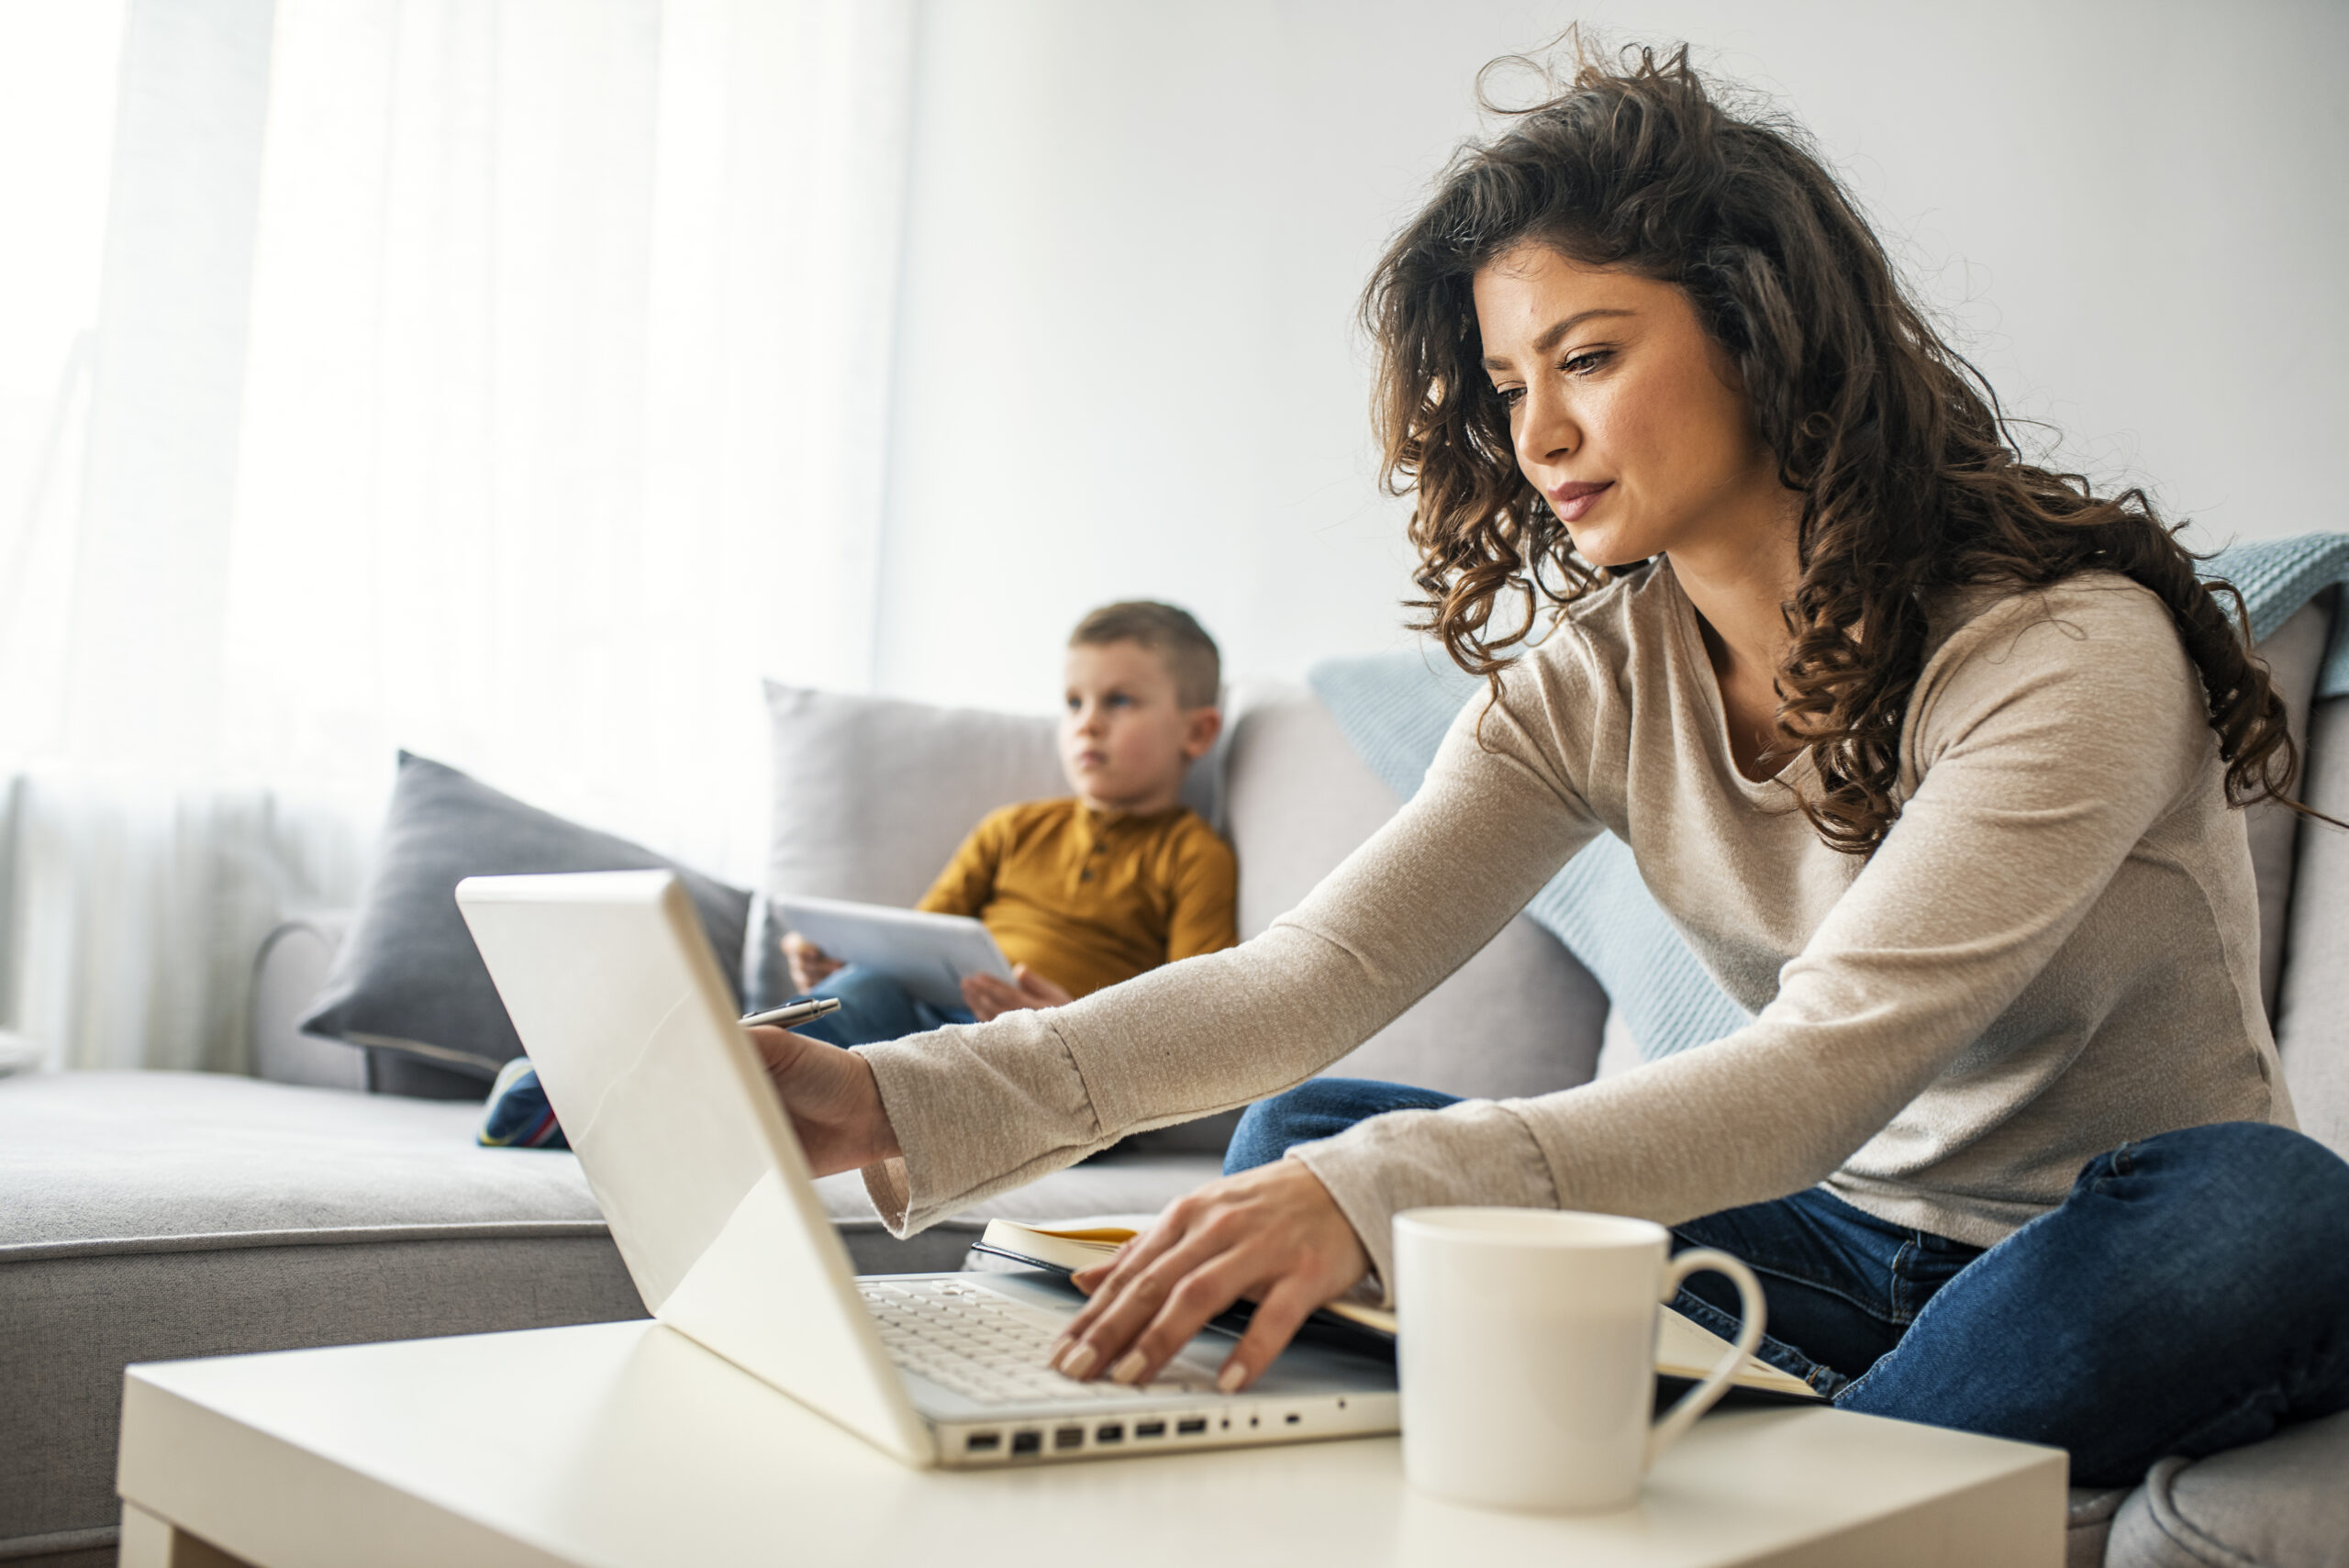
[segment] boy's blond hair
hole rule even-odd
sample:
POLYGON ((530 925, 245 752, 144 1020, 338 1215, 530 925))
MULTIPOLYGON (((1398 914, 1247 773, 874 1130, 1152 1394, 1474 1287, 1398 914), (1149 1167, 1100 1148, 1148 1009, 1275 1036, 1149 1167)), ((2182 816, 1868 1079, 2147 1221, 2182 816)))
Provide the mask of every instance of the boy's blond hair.
POLYGON ((1070 635, 1068 647, 1098 646, 1123 641, 1134 641, 1160 656, 1175 684, 1178 703, 1186 709, 1217 706, 1220 686, 1220 664, 1218 645, 1191 615, 1179 607, 1154 601, 1126 601, 1101 606, 1085 615, 1070 635))

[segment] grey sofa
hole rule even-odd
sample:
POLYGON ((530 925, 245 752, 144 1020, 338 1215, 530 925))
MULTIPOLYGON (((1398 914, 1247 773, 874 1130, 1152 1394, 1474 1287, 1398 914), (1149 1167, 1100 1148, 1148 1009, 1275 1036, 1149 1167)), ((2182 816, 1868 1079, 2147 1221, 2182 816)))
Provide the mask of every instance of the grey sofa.
MULTIPOLYGON (((473 1147, 476 1106, 371 1093, 364 1054, 293 1029, 340 939, 331 916, 283 928, 259 956, 254 1010, 256 1079, 190 1074, 68 1074, 0 1082, 0 1562, 110 1562, 117 1507, 111 1483, 120 1368, 132 1361, 610 1319, 642 1312, 571 1155, 473 1147)), ((1521 918, 1418 1007, 1330 1071, 1483 1095, 1540 1094, 1639 1065, 1635 1044, 1609 1029, 1605 994, 1553 938, 1521 918)), ((2071 1561, 2122 1564, 2332 1562, 2349 1538, 2349 1415, 2216 1460, 2162 1467, 2132 1492, 2076 1496, 2071 1561)), ((1395 797, 1351 751, 1325 708, 1299 687, 1269 684, 1235 693, 1224 783, 1225 819, 1241 867, 1241 933, 1259 932, 1397 808, 1395 797)), ((2269 817, 2254 830, 2279 1040, 2305 1126, 2340 1150, 2349 1147, 2349 840, 2269 817)), ((986 1218, 1147 1213, 1214 1173, 1227 1123, 1169 1130, 996 1199, 905 1242, 883 1231, 852 1175, 822 1183, 827 1204, 859 1269, 874 1273, 956 1267, 986 1218)), ((2322 705, 2310 726, 2313 803, 2349 818, 2349 698, 2322 705)), ((2314 606, 2269 641, 2270 656, 2306 699, 2327 631, 2325 607, 2314 606)), ((496 1419, 510 1391, 484 1390, 483 1409, 496 1419)))

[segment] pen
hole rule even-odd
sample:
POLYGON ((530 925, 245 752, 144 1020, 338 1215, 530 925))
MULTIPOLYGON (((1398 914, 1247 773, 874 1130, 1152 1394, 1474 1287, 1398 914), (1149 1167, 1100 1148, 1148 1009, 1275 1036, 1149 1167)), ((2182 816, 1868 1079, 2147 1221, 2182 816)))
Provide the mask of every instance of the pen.
POLYGON ((811 1021, 838 1010, 842 1004, 836 998, 818 997, 740 1018, 740 1023, 745 1027, 774 1026, 785 1027, 811 1021))

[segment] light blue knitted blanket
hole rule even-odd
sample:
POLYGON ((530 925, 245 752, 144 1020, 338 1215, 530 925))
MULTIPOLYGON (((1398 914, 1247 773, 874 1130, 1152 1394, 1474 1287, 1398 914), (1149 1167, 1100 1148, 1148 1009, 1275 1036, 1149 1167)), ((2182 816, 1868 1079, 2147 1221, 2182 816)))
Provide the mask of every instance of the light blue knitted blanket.
MULTIPOLYGON (((1525 913, 1560 940, 1602 984, 1646 1059, 1653 1059, 1720 1038, 1745 1023, 1748 1016, 1721 991, 1648 893, 1626 844, 1606 834, 1572 858, 1530 903, 1525 913)), ((1403 798, 1415 795, 1450 723, 1464 704, 1482 695, 1484 685, 1431 651, 1326 662, 1309 671, 1308 682, 1367 764, 1403 798)), ((2232 582, 2243 595, 2254 641, 2266 639, 2316 593, 2349 580, 2349 535, 2326 534, 2231 546, 2205 565, 2202 574, 2232 582)), ((2336 615, 2317 691, 2320 699, 2349 694, 2349 615, 2336 615)))

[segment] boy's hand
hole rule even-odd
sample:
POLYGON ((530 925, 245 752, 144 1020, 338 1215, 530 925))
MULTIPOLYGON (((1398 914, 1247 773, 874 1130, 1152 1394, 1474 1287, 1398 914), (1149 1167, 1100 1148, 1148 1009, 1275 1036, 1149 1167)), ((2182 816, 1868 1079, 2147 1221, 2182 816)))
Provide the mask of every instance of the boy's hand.
POLYGON ((960 985, 966 1003, 979 1022, 989 1021, 1008 1011, 1054 1007, 1067 1005, 1074 999, 1068 991, 1023 964, 1014 965, 1015 984, 987 974, 965 975, 960 985))
POLYGON ((869 1065, 857 1052, 764 1025, 749 1029, 815 1176, 862 1168, 901 1152, 869 1065))
POLYGON ((796 932, 786 932, 780 940, 796 991, 804 994, 844 966, 832 959, 818 947, 796 932))

